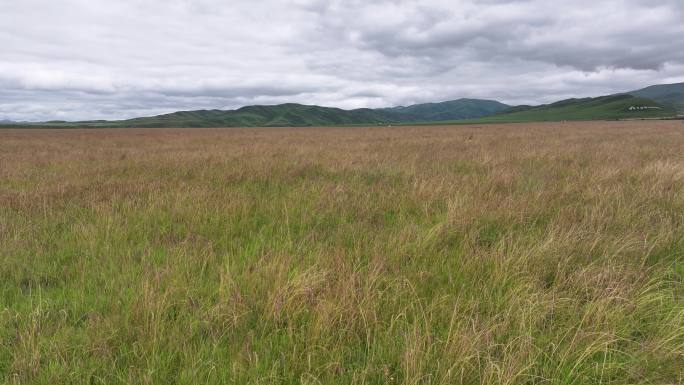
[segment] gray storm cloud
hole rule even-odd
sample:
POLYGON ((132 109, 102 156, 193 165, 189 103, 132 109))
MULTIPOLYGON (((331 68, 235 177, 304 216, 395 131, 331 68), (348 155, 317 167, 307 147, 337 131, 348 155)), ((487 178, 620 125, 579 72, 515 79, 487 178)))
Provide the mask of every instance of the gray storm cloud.
POLYGON ((235 108, 243 105, 294 102, 351 108, 388 106, 465 97, 493 98, 509 103, 540 103, 569 97, 607 94, 659 83, 684 80, 684 2, 647 0, 563 1, 537 0, 481 0, 455 1, 429 0, 345 1, 299 0, 288 1, 150 0, 21 0, 0 0, 0 120, 113 119, 201 108, 235 108))

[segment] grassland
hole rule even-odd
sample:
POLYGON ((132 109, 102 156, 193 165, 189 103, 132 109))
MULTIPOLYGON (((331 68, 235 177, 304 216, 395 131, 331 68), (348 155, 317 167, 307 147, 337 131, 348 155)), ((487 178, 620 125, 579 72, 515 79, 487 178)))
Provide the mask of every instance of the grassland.
POLYGON ((591 98, 571 99, 561 101, 550 104, 538 106, 523 106, 513 107, 500 113, 478 119, 478 123, 491 123, 502 122, 509 123, 530 122, 563 121, 617 120, 667 118, 676 116, 677 112, 673 107, 659 103, 649 99, 625 94, 614 95, 591 98), (633 106, 641 106, 658 107, 653 109, 632 111, 628 108, 633 106))
POLYGON ((680 114, 684 114, 684 83, 678 83, 674 84, 655 85, 639 90, 630 92, 630 94, 640 97, 650 99, 673 108, 680 114))
POLYGON ((657 121, 475 126, 275 129, 119 130, 0 130, 0 383, 20 384, 683 384, 684 376, 684 125, 681 121, 657 121))

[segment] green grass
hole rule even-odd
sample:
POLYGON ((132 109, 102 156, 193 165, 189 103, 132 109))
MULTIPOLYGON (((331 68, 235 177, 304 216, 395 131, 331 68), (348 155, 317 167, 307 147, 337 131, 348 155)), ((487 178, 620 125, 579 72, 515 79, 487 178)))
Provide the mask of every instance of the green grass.
POLYGON ((0 132, 0 331, 0 382, 11 384, 532 384, 675 384, 684 382, 684 219, 682 134, 680 122, 633 122, 521 127, 419 127, 275 130, 163 130, 0 132))
POLYGON ((649 119, 674 117, 681 103, 679 94, 669 96, 662 104, 653 100, 625 94, 592 98, 562 100, 548 105, 511 107, 495 101, 472 99, 462 99, 446 102, 421 104, 404 107, 377 109, 361 109, 347 110, 309 105, 287 104, 268 106, 249 106, 234 110, 211 110, 181 111, 163 115, 115 121, 89 121, 77 122, 55 121, 39 123, 10 123, 0 124, 0 128, 177 128, 226 127, 299 127, 322 126, 407 125, 494 123, 504 123, 579 120, 588 121, 592 120, 649 119), (643 111, 629 111, 630 106, 648 106, 659 108, 643 111))
POLYGON ((403 107, 397 107, 385 109, 385 111, 399 113, 414 117, 413 121, 430 122, 441 122, 453 120, 473 119, 491 115, 503 111, 511 106, 496 101, 476 99, 459 99, 457 100, 435 103, 430 103, 420 104, 403 107))
POLYGON ((684 114, 684 83, 678 83, 674 84, 670 84, 656 85, 632 92, 629 93, 636 96, 650 99, 673 108, 680 114, 684 114))
POLYGON ((531 122, 575 120, 581 121, 598 120, 641 119, 671 117, 676 115, 675 110, 671 107, 657 103, 651 100, 624 94, 600 97, 596 98, 571 99, 541 106, 524 106, 514 107, 497 114, 485 117, 472 122, 483 123, 512 122, 531 122), (659 109, 640 111, 629 111, 630 106, 644 106, 659 107, 659 109))
POLYGON ((290 127, 313 126, 331 126, 369 124, 385 124, 416 121, 415 117, 396 112, 380 110, 364 109, 346 110, 335 108, 294 104, 293 103, 269 106, 249 106, 234 110, 211 110, 181 111, 163 115, 114 121, 104 121, 63 122, 57 121, 31 124, 17 123, 5 125, 5 127, 62 128, 84 127, 95 128, 129 128, 133 127, 164 128, 211 127, 290 127))
POLYGON ((25 123, 5 123, 2 127, 65 128, 79 127, 102 128, 114 128, 147 127, 151 128, 170 127, 290 127, 313 126, 342 126, 375 124, 382 125, 402 123, 429 122, 482 117, 502 110, 509 106, 493 101, 470 99, 461 99, 447 102, 422 104, 405 107, 382 109, 362 109, 346 110, 335 108, 294 104, 286 104, 267 106, 249 106, 234 110, 211 110, 181 111, 163 115, 116 121, 91 121, 77 122, 55 121, 29 124, 25 123))

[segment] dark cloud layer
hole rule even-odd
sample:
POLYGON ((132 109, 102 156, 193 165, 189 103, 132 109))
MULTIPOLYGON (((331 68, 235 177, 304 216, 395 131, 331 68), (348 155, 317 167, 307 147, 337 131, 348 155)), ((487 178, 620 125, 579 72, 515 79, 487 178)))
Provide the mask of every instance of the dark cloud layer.
POLYGON ((20 1, 0 0, 0 119, 27 120, 68 119, 113 119, 199 108, 235 108, 243 105, 294 102, 344 107, 374 107, 467 97, 491 98, 510 103, 539 103, 575 96, 598 95, 638 88, 649 84, 684 81, 684 3, 680 0, 578 0, 570 2, 557 0, 345 0, 240 1, 198 0, 24 0, 20 1))

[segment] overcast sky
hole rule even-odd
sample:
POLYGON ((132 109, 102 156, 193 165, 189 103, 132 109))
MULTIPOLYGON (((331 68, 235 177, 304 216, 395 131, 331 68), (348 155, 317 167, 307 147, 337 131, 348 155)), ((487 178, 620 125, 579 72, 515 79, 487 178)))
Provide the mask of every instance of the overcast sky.
POLYGON ((0 0, 0 120, 115 119, 194 109, 230 109, 246 105, 292 102, 349 108, 391 106, 468 97, 495 99, 511 104, 543 103, 571 97, 593 96, 636 89, 653 84, 684 81, 684 0, 346 0, 0 0))

